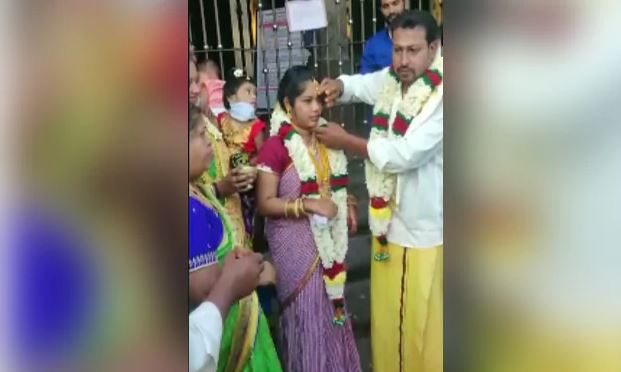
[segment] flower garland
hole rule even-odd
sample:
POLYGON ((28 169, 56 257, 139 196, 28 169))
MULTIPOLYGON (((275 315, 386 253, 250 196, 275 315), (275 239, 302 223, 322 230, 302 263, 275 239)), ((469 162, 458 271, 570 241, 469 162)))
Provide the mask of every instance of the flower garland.
MULTIPOLYGON (((327 158, 327 163, 324 159, 324 166, 329 166, 329 190, 331 190, 331 198, 338 208, 337 216, 326 224, 319 221, 313 216, 310 217, 310 224, 311 228, 323 269, 323 278, 327 294, 333 304, 335 311, 333 323, 342 326, 346 320, 346 315, 344 311, 344 288, 346 280, 346 269, 344 263, 348 245, 347 216, 347 193, 346 188, 348 184, 347 159, 343 151, 328 150, 322 144, 317 144, 320 157, 327 158)), ((287 116, 274 112, 272 119, 272 132, 277 134, 283 140, 301 181, 301 193, 305 198, 320 199, 322 196, 320 191, 324 185, 318 179, 316 166, 301 136, 296 132, 287 116)))
MULTIPOLYGON (((389 77, 379 93, 378 99, 374 107, 370 140, 385 138, 403 137, 407 131, 413 118, 418 115, 434 91, 442 84, 443 66, 443 60, 442 56, 437 56, 431 66, 409 87, 405 96, 399 105, 394 120, 389 124, 389 119, 394 98, 401 93, 401 84, 397 74, 390 68, 389 77)), ((389 229, 394 203, 394 196, 396 185, 396 174, 383 173, 369 161, 365 161, 365 168, 367 187, 370 196, 369 217, 369 226, 372 233, 379 243, 379 250, 373 255, 376 261, 385 261, 390 258, 386 248, 388 244, 386 236, 389 229)))

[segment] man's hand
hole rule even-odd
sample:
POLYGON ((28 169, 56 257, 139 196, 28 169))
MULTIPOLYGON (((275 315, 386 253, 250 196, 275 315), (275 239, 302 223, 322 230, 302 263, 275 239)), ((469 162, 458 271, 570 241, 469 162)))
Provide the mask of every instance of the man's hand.
POLYGON ((344 150, 351 135, 343 129, 340 125, 331 122, 324 126, 318 127, 315 131, 318 140, 325 145, 331 149, 344 150))
POLYGON ((325 94, 325 103, 327 108, 331 108, 335 105, 336 101, 342 94, 344 90, 343 84, 341 80, 335 79, 326 78, 321 82, 320 89, 320 94, 325 94))

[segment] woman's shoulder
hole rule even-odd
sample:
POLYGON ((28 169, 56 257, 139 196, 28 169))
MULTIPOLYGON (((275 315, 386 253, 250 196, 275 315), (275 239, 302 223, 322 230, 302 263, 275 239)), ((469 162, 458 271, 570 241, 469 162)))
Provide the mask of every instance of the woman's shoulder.
POLYGON ((287 150, 286 149, 282 140, 279 136, 275 135, 271 136, 266 139, 262 148, 262 150, 268 145, 274 149, 276 148, 283 149, 287 150))
POLYGON ((258 155, 257 162, 260 170, 268 170, 272 173, 282 173, 290 162, 288 152, 281 138, 277 136, 271 136, 262 145, 258 155))
POLYGON ((203 185, 195 184, 190 184, 189 189, 189 203, 194 206, 200 205, 202 210, 203 207, 213 209, 213 205, 206 194, 206 189, 203 185))

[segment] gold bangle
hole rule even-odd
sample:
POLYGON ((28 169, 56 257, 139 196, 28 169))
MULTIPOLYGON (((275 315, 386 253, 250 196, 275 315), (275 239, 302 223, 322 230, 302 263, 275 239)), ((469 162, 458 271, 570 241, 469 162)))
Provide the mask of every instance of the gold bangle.
POLYGON ((299 200, 299 206, 300 212, 302 216, 306 216, 308 215, 307 211, 306 211, 303 203, 304 199, 302 198, 301 198, 297 200, 299 200))
POLYGON ((299 212, 299 208, 298 203, 299 199, 296 199, 293 203, 293 208, 296 219, 300 217, 299 212))
POLYGON ((286 204, 287 215, 286 218, 293 218, 295 215, 295 201, 293 200, 288 200, 286 204))
POLYGON ((303 216, 303 211, 301 205, 301 199, 299 198, 297 199, 296 200, 296 215, 299 216, 303 216))
POLYGON ((284 217, 287 218, 288 218, 289 206, 290 201, 289 203, 289 201, 285 201, 284 210, 284 217))

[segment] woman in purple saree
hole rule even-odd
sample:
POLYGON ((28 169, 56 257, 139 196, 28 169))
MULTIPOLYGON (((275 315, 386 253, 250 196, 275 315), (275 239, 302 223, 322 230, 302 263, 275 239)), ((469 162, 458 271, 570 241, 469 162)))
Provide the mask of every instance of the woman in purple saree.
MULTIPOLYGON (((272 128, 272 132, 278 132, 264 143, 258 156, 258 169, 257 199, 259 212, 266 217, 266 235, 277 277, 276 284, 278 298, 282 308, 278 341, 282 366, 287 372, 360 372, 360 364, 350 321, 346 319, 346 310, 342 294, 346 275, 343 264, 344 254, 328 269, 324 268, 325 250, 318 249, 316 227, 310 224, 334 226, 337 220, 351 218, 354 211, 342 203, 339 207, 334 201, 339 190, 343 190, 346 183, 346 160, 344 176, 334 177, 335 171, 334 155, 326 156, 327 150, 314 139, 313 130, 319 123, 322 106, 321 98, 317 93, 317 84, 309 70, 302 66, 295 66, 288 70, 280 84, 278 92, 280 107, 287 108, 290 113, 279 128, 272 128), (290 145, 292 137, 298 138, 299 155, 289 156, 291 151, 296 152, 290 145), (316 172, 316 183, 301 182, 309 172, 316 172), (300 167, 299 156, 310 158, 305 167, 300 167), (314 170, 309 170, 308 164, 314 164, 314 170), (314 193, 315 197, 307 196, 314 193)), ((347 249, 347 221, 339 237, 347 249)))

